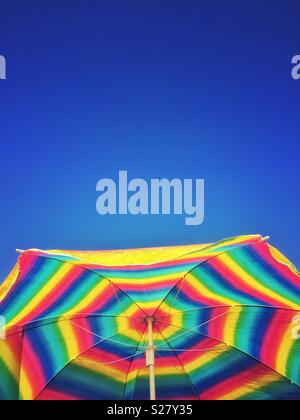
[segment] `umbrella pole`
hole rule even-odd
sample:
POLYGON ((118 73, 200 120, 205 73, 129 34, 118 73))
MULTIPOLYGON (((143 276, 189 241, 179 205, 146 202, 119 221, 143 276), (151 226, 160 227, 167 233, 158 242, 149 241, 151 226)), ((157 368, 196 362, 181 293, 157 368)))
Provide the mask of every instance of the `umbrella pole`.
POLYGON ((150 400, 156 400, 155 378, 155 355, 153 343, 153 324, 154 320, 152 316, 147 318, 148 332, 148 345, 146 353, 146 364, 148 368, 149 366, 149 375, 150 395, 150 400))

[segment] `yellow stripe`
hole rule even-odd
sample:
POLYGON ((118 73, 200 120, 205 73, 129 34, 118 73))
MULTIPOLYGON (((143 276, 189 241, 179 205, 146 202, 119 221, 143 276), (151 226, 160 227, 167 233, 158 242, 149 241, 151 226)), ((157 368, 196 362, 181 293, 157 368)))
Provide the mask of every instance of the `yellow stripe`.
POLYGON ((299 305, 297 305, 268 288, 264 286, 246 271, 240 266, 228 255, 222 254, 217 258, 225 265, 245 283, 249 285, 254 289, 259 291, 267 297, 270 297, 287 306, 294 309, 298 308, 299 310, 299 305))
POLYGON ((5 340, 0 340, 0 357, 2 361, 18 383, 19 381, 19 376, 20 360, 17 359, 17 355, 13 352, 8 342, 9 339, 5 340))
POLYGON ((131 285, 135 286, 138 281, 143 283, 143 285, 146 285, 154 283, 161 283, 166 281, 170 281, 170 285, 174 284, 178 281, 185 275, 186 271, 180 271, 172 273, 168 273, 164 275, 155 275, 153 272, 153 275, 145 277, 134 274, 130 279, 130 273, 124 274, 124 277, 115 277, 112 272, 112 276, 107 276, 112 280, 114 284, 119 285, 131 285))
POLYGON ((280 263, 287 266, 293 273, 299 276, 300 274, 297 269, 292 263, 292 262, 287 259, 281 252, 272 246, 268 244, 270 252, 273 258, 280 263))
POLYGON ((58 323, 57 325, 63 338, 63 342, 67 350, 68 355, 68 359, 69 361, 73 359, 79 355, 80 353, 80 344, 78 343, 78 339, 75 331, 74 330, 75 328, 79 328, 69 322, 61 322, 63 323, 58 323))
POLYGON ((153 312, 157 309, 161 302, 162 301, 152 301, 146 302, 148 301, 142 301, 136 300, 135 302, 137 306, 141 308, 142 310, 146 311, 153 310, 153 312))
POLYGON ((6 279, 0 286, 0 303, 5 298, 8 293, 15 284, 19 274, 19 264, 16 264, 13 269, 12 271, 6 279))
POLYGON ((104 376, 108 377, 117 381, 120 382, 124 383, 125 381, 126 374, 124 374, 121 370, 117 368, 117 362, 115 365, 103 364, 95 362, 96 361, 85 356, 80 356, 71 364, 77 366, 82 367, 94 373, 97 373, 104 376))
POLYGON ((200 356, 188 363, 184 365, 186 371, 189 373, 202 368, 203 367, 207 364, 217 359, 225 353, 229 351, 230 351, 230 349, 226 347, 225 347, 221 349, 220 348, 213 351, 210 351, 200 356))
POLYGON ((286 377, 287 371, 287 367, 289 355, 293 346, 295 343, 295 339, 293 338, 292 331, 292 318, 291 321, 289 325, 287 325, 287 329, 281 341, 280 346, 279 346, 277 355, 276 362, 275 370, 281 374, 286 377))
POLYGON ((213 292, 201 283, 201 279, 199 279, 199 280, 194 277, 192 273, 189 273, 186 277, 186 279, 188 283, 195 291, 195 296, 200 295, 201 295, 206 298, 212 299, 218 302, 222 305, 234 306, 238 304, 238 302, 229 299, 219 295, 213 292))
POLYGON ((136 331, 132 328, 129 328, 129 322, 128 318, 124 317, 116 317, 117 327, 118 334, 121 334, 122 332, 122 335, 127 337, 132 340, 136 343, 138 344, 141 338, 141 335, 136 331))
POLYGON ((239 398, 245 397, 248 394, 254 393, 254 392, 258 391, 258 392, 264 387, 278 380, 278 375, 274 372, 270 372, 255 380, 255 382, 253 381, 248 383, 247 385, 237 388, 231 392, 223 395, 222 397, 218 398, 218 400, 235 400, 239 398))
POLYGON ((55 289, 60 282, 71 272, 73 268, 72 265, 67 264, 62 266, 53 276, 47 283, 37 294, 14 318, 8 323, 8 326, 15 325, 18 323, 34 310, 47 296, 51 291, 55 289))
POLYGON ((111 287, 109 281, 107 280, 102 280, 82 299, 80 303, 79 303, 69 310, 67 311, 66 316, 75 315, 81 313, 83 313, 86 308, 90 305, 97 299, 99 299, 100 296, 107 287, 111 287))
POLYGON ((243 308, 232 308, 228 314, 223 316, 227 318, 226 319, 226 320, 223 331, 224 331, 223 339, 224 343, 233 347, 235 346, 235 338, 237 329, 237 325, 239 321, 243 308))
POLYGON ((25 400, 31 401, 34 398, 33 391, 30 381, 23 367, 21 367, 20 378, 20 399, 25 400))
POLYGON ((187 253, 196 251, 207 247, 209 244, 197 244, 193 245, 189 245, 165 247, 117 250, 91 251, 72 251, 54 250, 46 251, 47 254, 57 255, 61 254, 70 255, 80 259, 83 262, 110 266, 145 265, 157 263, 177 258, 183 258, 182 255, 187 253))
MULTIPOLYGON (((164 376, 177 375, 183 375, 183 373, 182 368, 181 370, 179 365, 178 368, 177 368, 173 366, 161 367, 156 366, 155 369, 155 373, 156 377, 164 376)), ((149 369, 145 367, 146 368, 139 369, 135 369, 129 372, 127 380, 128 383, 133 380, 136 380, 138 374, 139 377, 144 377, 148 378, 149 376, 149 369)))

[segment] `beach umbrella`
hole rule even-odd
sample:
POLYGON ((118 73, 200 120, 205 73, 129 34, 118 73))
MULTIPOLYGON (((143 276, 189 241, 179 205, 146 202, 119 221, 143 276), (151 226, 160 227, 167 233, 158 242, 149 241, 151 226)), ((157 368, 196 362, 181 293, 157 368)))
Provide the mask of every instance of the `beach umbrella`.
POLYGON ((51 399, 116 400, 191 400, 195 399, 210 400, 263 399, 300 400, 300 276, 295 266, 260 235, 233 238, 212 244, 175 247, 92 252, 27 250, 21 252, 18 263, 9 277, 0 287, 0 314, 5 322, 5 339, 0 339, 0 399, 47 400, 51 399))

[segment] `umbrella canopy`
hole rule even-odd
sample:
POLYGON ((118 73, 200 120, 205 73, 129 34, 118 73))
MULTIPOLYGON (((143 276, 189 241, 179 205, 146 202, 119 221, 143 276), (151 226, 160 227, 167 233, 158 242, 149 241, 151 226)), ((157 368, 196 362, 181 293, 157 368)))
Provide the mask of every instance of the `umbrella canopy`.
POLYGON ((112 399, 116 400, 171 399, 226 399, 279 399, 300 400, 300 340, 293 334, 295 317, 300 315, 300 275, 293 265, 261 236, 256 235, 228 239, 214 244, 134 250, 87 252, 29 250, 21 253, 17 266, 0 288, 0 313, 6 320, 6 340, 0 340, 0 399, 112 399))

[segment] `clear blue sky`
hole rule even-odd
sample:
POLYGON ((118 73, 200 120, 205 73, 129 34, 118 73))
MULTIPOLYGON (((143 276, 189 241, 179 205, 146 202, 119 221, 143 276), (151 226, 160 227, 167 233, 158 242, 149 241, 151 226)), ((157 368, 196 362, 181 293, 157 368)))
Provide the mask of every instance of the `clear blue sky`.
POLYGON ((0 282, 4 279, 16 259, 15 248, 44 248, 93 249, 181 244, 213 241, 229 236, 247 233, 260 233, 272 236, 272 242, 300 266, 299 231, 299 167, 300 131, 299 120, 300 82, 291 78, 291 57, 300 53, 299 32, 300 3, 296 0, 243 1, 239 0, 58 0, 11 0, 0 3, 0 53, 7 58, 7 81, 0 81, 1 119, 0 159, 1 224, 0 247, 0 282), (159 177, 206 178, 206 220, 201 227, 186 227, 181 216, 116 216, 100 217, 96 212, 96 182, 103 177, 115 177, 120 169, 127 169, 130 177, 154 178, 159 177))

